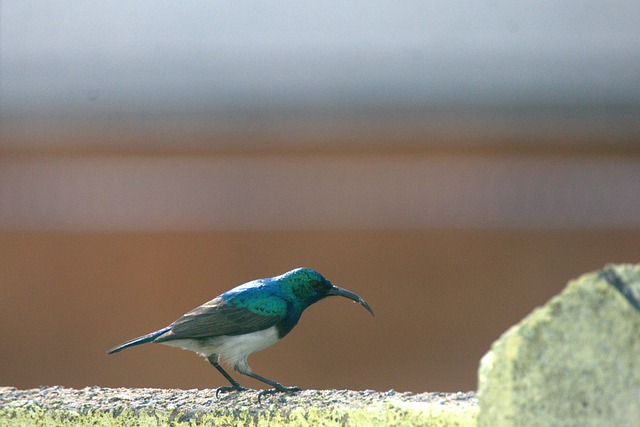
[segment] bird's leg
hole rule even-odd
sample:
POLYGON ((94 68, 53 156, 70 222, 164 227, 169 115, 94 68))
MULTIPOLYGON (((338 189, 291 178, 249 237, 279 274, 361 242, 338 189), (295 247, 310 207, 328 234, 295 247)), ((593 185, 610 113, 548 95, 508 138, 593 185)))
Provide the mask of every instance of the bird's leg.
POLYGON ((216 368, 231 384, 231 386, 221 386, 216 389, 216 398, 218 398, 220 392, 240 391, 244 391, 248 389, 243 387, 224 370, 219 364, 217 355, 211 355, 206 358, 210 364, 216 368))
POLYGON ((266 378, 254 373, 250 370, 246 370, 242 371, 237 371, 245 375, 270 385, 275 388, 271 389, 263 390, 258 394, 258 402, 261 403, 261 398, 266 395, 274 394, 279 392, 283 392, 288 393, 301 391, 301 387, 291 386, 286 386, 281 384, 277 382, 266 378))

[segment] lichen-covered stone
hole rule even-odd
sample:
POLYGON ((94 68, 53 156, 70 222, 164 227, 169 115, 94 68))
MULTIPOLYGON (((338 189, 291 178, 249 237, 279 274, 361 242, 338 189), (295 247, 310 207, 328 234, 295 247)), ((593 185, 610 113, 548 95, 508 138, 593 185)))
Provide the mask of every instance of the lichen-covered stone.
POLYGON ((601 272, 586 274, 571 283, 559 294, 506 332, 483 358, 480 365, 478 394, 480 407, 478 422, 481 427, 522 426, 640 426, 640 312, 633 306, 634 296, 640 295, 640 265, 609 266, 601 272), (623 286, 626 296, 616 285, 623 286))
POLYGON ((45 387, 29 390, 0 387, 0 426, 75 426, 80 425, 103 426, 295 426, 359 426, 382 425, 407 426, 450 426, 469 427, 476 426, 477 400, 474 393, 429 393, 415 394, 411 393, 333 390, 309 390, 293 394, 282 394, 265 397, 259 405, 256 391, 232 393, 215 398, 215 390, 112 389, 93 387, 77 390, 60 387, 45 387))

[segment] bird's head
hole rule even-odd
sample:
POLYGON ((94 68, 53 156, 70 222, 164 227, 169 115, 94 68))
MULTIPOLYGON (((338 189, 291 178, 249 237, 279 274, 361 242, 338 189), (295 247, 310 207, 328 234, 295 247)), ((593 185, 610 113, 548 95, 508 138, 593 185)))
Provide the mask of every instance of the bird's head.
POLYGON ((326 297, 333 296, 341 296, 352 300, 360 304, 373 315, 373 311, 365 300, 356 294, 352 292, 334 285, 320 274, 316 271, 308 268, 297 268, 282 275, 277 278, 289 294, 305 308, 326 297))

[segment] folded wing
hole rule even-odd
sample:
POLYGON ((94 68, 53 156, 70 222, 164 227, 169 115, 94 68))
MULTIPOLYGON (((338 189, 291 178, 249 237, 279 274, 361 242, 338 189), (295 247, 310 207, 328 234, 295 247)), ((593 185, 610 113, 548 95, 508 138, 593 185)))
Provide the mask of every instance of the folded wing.
POLYGON ((192 310, 181 317, 172 324, 169 331, 154 340, 159 343, 177 339, 193 339, 211 337, 223 335, 240 335, 266 329, 276 325, 282 321, 286 312, 286 302, 281 299, 270 299, 267 306, 262 306, 259 302, 248 306, 243 306, 226 301, 222 297, 218 297, 192 310))

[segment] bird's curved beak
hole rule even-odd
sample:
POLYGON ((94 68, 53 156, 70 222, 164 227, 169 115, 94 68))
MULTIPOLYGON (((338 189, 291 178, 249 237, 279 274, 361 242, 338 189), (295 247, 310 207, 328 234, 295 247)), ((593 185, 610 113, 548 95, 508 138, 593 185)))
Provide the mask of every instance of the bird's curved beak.
POLYGON ((338 287, 334 285, 327 293, 328 296, 341 296, 353 300, 361 305, 374 316, 375 316, 372 310, 366 301, 362 298, 356 294, 348 290, 338 287))

